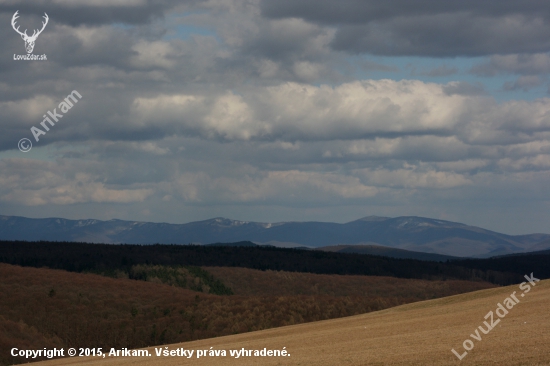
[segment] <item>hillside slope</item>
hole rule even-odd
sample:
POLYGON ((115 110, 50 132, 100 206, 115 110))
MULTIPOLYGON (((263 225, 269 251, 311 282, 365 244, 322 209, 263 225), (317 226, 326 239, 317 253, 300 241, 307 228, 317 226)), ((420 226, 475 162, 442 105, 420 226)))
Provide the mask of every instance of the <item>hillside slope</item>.
POLYGON ((233 290, 235 295, 252 296, 287 296, 310 295, 325 295, 339 297, 350 297, 354 296, 370 298, 382 297, 395 303, 402 303, 437 298, 484 289, 496 286, 486 282, 479 282, 455 280, 435 281, 417 280, 388 277, 345 275, 332 275, 268 270, 262 271, 253 269, 234 267, 202 267, 217 278, 222 278, 224 283, 233 290))
POLYGON ((460 257, 449 256, 432 253, 419 252, 376 245, 338 245, 336 246, 329 246, 317 248, 317 250, 342 253, 351 253, 371 255, 384 256, 393 258, 410 259, 414 259, 428 261, 443 261, 461 259, 460 257))
MULTIPOLYGON (((227 284, 236 283, 235 295, 221 296, 203 293, 160 283, 169 274, 168 267, 154 266, 144 268, 151 276, 137 280, 104 277, 93 274, 74 273, 58 270, 14 266, 0 263, 0 366, 27 362, 24 358, 12 357, 8 351, 15 347, 22 349, 100 347, 135 348, 202 339, 365 313, 416 301, 494 287, 487 282, 410 280, 382 277, 325 275, 252 270, 243 268, 215 268, 227 284)), ((185 272, 177 271, 177 278, 181 280, 185 272)))
POLYGON ((149 349, 153 356, 137 358, 129 357, 124 358, 114 357, 102 359, 66 359, 44 362, 36 365, 107 365, 111 366, 134 365, 168 366, 185 364, 202 365, 380 365, 467 365, 549 365, 550 355, 547 344, 550 339, 550 314, 547 309, 550 298, 550 279, 538 283, 486 336, 480 332, 481 341, 473 341, 474 348, 460 362, 450 349, 463 353, 462 343, 483 323, 485 315, 490 311, 495 311, 498 305, 514 291, 521 292, 516 285, 405 305, 368 314, 217 338, 172 345, 170 349, 182 348, 194 350, 208 350, 212 347, 219 350, 261 349, 282 350, 284 346, 291 356, 281 357, 206 357, 189 359, 177 357, 157 357, 153 348, 149 349))

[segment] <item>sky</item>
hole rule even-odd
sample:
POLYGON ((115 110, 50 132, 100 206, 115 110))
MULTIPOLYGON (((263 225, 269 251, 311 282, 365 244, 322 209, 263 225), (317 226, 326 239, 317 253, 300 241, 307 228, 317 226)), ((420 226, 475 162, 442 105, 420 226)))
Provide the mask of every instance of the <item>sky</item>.
POLYGON ((346 222, 372 215, 392 217, 414 215, 460 222, 509 234, 550 233, 550 8, 547 1, 399 0, 177 0, 40 0, 24 1, 0 0, 0 129, 0 215, 78 219, 92 218, 181 223, 218 217, 261 222, 300 221, 346 222), (33 55, 47 55, 47 60, 20 60, 18 55, 26 55, 25 42, 10 24, 17 10, 19 31, 40 29, 46 12, 49 21, 35 41, 33 55), (80 97, 61 113, 60 104, 75 90, 80 97), (49 113, 61 115, 53 125, 44 119, 49 113))

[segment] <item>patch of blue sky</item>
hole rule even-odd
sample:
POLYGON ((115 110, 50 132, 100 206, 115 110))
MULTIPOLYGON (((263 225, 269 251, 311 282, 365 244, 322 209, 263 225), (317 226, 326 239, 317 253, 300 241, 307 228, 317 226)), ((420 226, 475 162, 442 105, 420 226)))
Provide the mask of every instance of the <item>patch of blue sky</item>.
POLYGON ((40 142, 36 143, 32 139, 33 146, 29 152, 23 152, 18 149, 17 144, 14 144, 14 149, 0 152, 0 161, 4 159, 22 158, 39 161, 54 162, 59 157, 59 153, 58 148, 52 145, 41 146, 37 146, 40 142))
POLYGON ((115 28, 126 30, 129 30, 134 28, 135 26, 131 24, 123 23, 112 23, 111 26, 115 28))
POLYGON ((51 162, 54 162, 61 157, 70 157, 76 154, 80 155, 88 153, 88 148, 78 144, 61 146, 57 144, 40 145, 41 142, 35 142, 31 135, 31 140, 33 144, 31 150, 24 152, 20 151, 15 143, 14 148, 10 150, 0 151, 0 161, 7 159, 19 158, 51 162))
POLYGON ((168 31, 163 39, 167 40, 180 39, 187 39, 195 35, 208 36, 213 36, 218 38, 217 34, 214 29, 205 26, 197 25, 197 17, 208 13, 206 12, 198 12, 192 12, 181 14, 173 14, 167 17, 165 21, 165 25, 168 31))
POLYGON ((487 57, 463 58, 394 57, 382 56, 363 55, 352 57, 352 62, 359 67, 355 76, 359 79, 389 79, 396 80, 411 79, 444 84, 451 82, 465 82, 482 87, 483 91, 494 97, 499 102, 510 100, 532 100, 549 96, 547 83, 526 90, 520 89, 506 90, 505 85, 513 85, 519 75, 501 74, 494 76, 482 76, 476 75, 471 72, 472 67, 488 61, 487 57))
POLYGON ((178 26, 171 27, 163 38, 165 40, 182 39, 187 39, 195 35, 208 36, 212 36, 217 38, 217 34, 214 30, 206 28, 196 26, 188 25, 176 25, 178 26))

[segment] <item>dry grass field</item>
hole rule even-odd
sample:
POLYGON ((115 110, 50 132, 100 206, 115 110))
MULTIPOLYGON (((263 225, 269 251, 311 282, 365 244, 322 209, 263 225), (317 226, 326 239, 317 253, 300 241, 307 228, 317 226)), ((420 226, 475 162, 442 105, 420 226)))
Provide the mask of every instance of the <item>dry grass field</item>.
POLYGON ((188 359, 183 357, 156 357, 154 348, 150 348, 151 357, 110 357, 98 359, 82 358, 62 359, 43 362, 36 365, 124 366, 128 365, 350 365, 550 365, 550 354, 548 344, 550 337, 550 280, 540 282, 522 297, 518 285, 484 290, 438 299, 419 302, 367 314, 222 337, 171 345, 170 349, 183 348, 193 350, 208 350, 212 347, 219 350, 244 349, 260 350, 264 348, 279 350, 285 348, 291 356, 283 357, 242 357, 238 359, 229 356, 223 357, 205 357, 188 359), (519 301, 509 312, 487 335, 480 332, 481 341, 473 340, 474 347, 461 361, 451 352, 451 348, 463 353, 462 343, 483 324, 485 315, 490 311, 496 312, 497 303, 501 303, 515 291, 519 301))

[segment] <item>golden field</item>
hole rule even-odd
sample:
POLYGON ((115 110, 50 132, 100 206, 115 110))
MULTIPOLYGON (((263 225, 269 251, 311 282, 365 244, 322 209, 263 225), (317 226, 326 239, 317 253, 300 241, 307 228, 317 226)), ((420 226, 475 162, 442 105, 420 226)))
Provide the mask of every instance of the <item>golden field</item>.
POLYGON ((366 314, 221 337, 170 345, 169 349, 183 348, 193 350, 228 350, 227 357, 195 357, 188 359, 184 357, 156 357, 154 347, 148 349, 153 356, 144 357, 68 358, 41 362, 36 365, 102 365, 117 366, 130 365, 347 365, 550 365, 550 349, 548 345, 550 338, 550 280, 540 281, 523 298, 518 285, 484 290, 432 300, 418 302, 366 314), (481 341, 473 340, 474 348, 460 361, 451 351, 452 347, 460 353, 464 352, 462 345, 478 327, 483 325, 485 315, 490 311, 496 312, 497 303, 501 303, 515 291, 519 301, 499 323, 486 335, 480 332, 481 341), (237 359, 229 355, 229 350, 242 348, 254 350, 269 349, 280 350, 285 346, 289 357, 241 357, 237 359))

